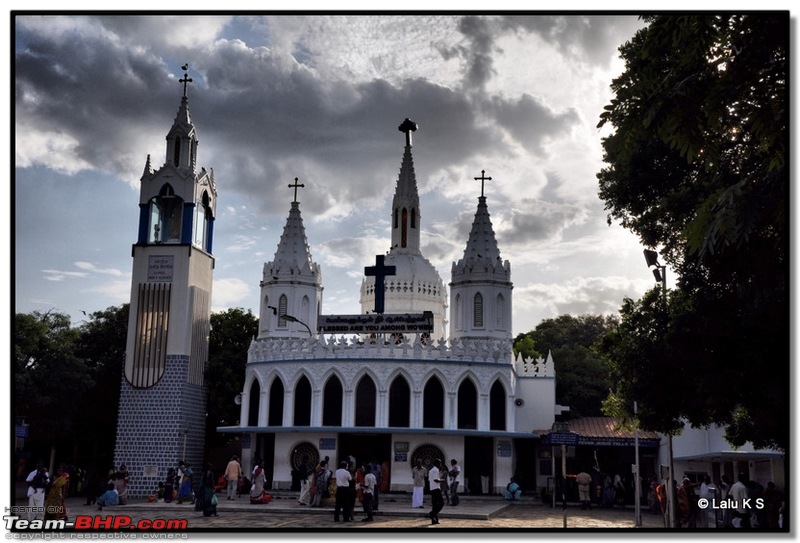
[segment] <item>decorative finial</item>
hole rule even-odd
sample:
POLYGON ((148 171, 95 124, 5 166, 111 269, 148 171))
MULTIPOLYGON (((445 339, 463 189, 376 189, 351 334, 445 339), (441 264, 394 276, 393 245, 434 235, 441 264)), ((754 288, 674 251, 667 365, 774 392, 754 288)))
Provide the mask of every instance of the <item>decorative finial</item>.
POLYGON ((297 176, 294 180, 294 184, 289 184, 288 187, 290 188, 294 188, 294 198, 292 203, 297 203, 297 189, 300 187, 304 188, 305 184, 300 184, 298 183, 298 179, 297 176))
POLYGON ((416 131, 418 127, 416 123, 407 118, 403 122, 398 128, 398 130, 406 134, 406 146, 411 147, 411 132, 416 131))
POLYGON ((481 180, 481 197, 484 197, 484 182, 488 180, 492 180, 492 177, 486 177, 485 174, 485 170, 481 171, 482 176, 473 178, 476 180, 481 180))
POLYGON ((184 72, 184 77, 178 81, 183 84, 183 98, 187 100, 187 84, 193 81, 193 79, 188 77, 189 64, 187 63, 181 67, 184 72))

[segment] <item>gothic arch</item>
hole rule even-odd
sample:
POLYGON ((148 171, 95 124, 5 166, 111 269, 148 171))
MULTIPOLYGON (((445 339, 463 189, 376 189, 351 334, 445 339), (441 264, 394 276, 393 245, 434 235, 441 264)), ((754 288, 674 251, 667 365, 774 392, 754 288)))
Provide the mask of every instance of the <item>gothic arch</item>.
POLYGON ((483 298, 482 294, 479 292, 474 295, 473 301, 473 328, 484 328, 484 315, 483 298))
POLYGON ((454 330, 462 330, 462 303, 461 294, 457 293, 455 297, 454 304, 453 320, 454 320, 453 326, 454 330))
POLYGON ((462 429, 478 429, 478 392, 473 380, 469 378, 464 378, 457 390, 457 428, 462 429))
POLYGON ((342 381, 336 372, 332 372, 324 382, 322 402, 322 426, 342 426, 343 402, 343 396, 344 392, 343 388, 342 381))
POLYGON ((256 378, 250 380, 249 387, 244 390, 249 390, 247 412, 247 418, 245 426, 258 426, 258 416, 260 411, 261 389, 260 381, 256 378))
POLYGON ((269 388, 268 405, 268 415, 267 426, 283 426, 284 404, 285 390, 283 382, 279 375, 275 375, 269 388))
POLYGON ((357 381, 355 388, 355 411, 355 426, 368 427, 376 426, 377 387, 374 379, 367 373, 365 373, 357 381))
POLYGON ((312 391, 311 382, 304 373, 297 381, 294 387, 293 426, 311 426, 311 411, 312 391))
POLYGON ((507 428, 506 416, 507 392, 499 378, 492 384, 489 396, 489 416, 490 430, 498 430, 505 431, 507 428))
POLYGON ((288 324, 286 323, 288 322, 284 317, 288 311, 288 298, 285 294, 281 294, 279 298, 278 305, 278 328, 287 328, 288 324))
POLYGON ((425 382, 423 389, 423 427, 428 428, 444 428, 445 394, 445 388, 440 378, 435 375, 431 375, 425 382))
POLYGON ((409 382, 402 374, 398 374, 391 382, 388 395, 389 415, 388 426, 393 427, 401 427, 406 428, 410 427, 411 399, 411 387, 409 382))

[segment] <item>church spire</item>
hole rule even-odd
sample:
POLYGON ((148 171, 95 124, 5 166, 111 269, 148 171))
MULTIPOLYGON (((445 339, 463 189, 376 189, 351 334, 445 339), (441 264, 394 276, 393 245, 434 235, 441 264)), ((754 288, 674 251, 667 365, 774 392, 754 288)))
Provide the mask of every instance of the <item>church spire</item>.
POLYGON ((417 186, 411 150, 411 132, 417 131, 418 125, 407 118, 398 128, 399 131, 404 132, 406 137, 404 154, 397 183, 392 205, 392 231, 391 252, 399 251, 420 253, 420 222, 419 199, 417 186))
POLYGON ((511 337, 511 298, 512 284, 510 278, 510 262, 502 260, 490 217, 484 193, 484 182, 492 179, 482 171, 481 176, 474 179, 481 181, 481 194, 463 257, 452 265, 450 289, 451 303, 451 338, 460 338, 507 339, 511 337))
POLYGON ((183 86, 183 94, 177 115, 167 136, 166 164, 181 169, 187 169, 194 172, 196 164, 197 143, 198 143, 196 131, 190 116, 188 106, 188 83, 193 81, 188 75, 189 64, 182 65, 184 75, 179 81, 183 86))
POLYGON ((322 299, 322 283, 320 267, 313 261, 306 235, 297 198, 297 189, 305 187, 295 178, 294 183, 287 186, 294 191, 294 195, 286 222, 273 261, 265 263, 261 284, 261 301, 259 338, 274 337, 308 337, 309 330, 315 330, 322 299), (302 326, 294 325, 301 322, 302 326))

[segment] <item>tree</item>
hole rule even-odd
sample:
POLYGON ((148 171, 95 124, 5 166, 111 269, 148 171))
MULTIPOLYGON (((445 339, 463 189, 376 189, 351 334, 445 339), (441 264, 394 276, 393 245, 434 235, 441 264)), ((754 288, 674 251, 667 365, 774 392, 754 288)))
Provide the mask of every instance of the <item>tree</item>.
POLYGON ((84 460, 97 467, 108 468, 113 461, 122 374, 125 359, 128 325, 129 303, 90 313, 88 321, 79 327, 79 336, 76 346, 76 355, 84 361, 93 378, 94 384, 79 400, 79 413, 73 438, 86 449, 84 460))
POLYGON ((569 405, 572 416, 588 416, 601 415, 601 405, 611 386, 610 369, 606 360, 595 352, 593 347, 605 334, 615 322, 615 318, 589 315, 577 316, 563 315, 553 319, 545 319, 532 331, 517 336, 514 345, 515 352, 523 352, 523 356, 535 358, 541 353, 552 353, 557 377, 556 384, 556 401, 562 405, 569 405))
POLYGON ((623 328, 631 337, 615 334, 604 346, 623 378, 616 392, 627 404, 667 393, 672 400, 659 405, 665 421, 686 419, 695 424, 726 423, 731 443, 784 448, 789 444, 788 349, 789 342, 787 198, 788 174, 785 155, 788 136, 787 91, 788 14, 757 13, 744 15, 645 16, 647 26, 619 49, 626 66, 624 73, 613 81, 614 98, 602 114, 599 126, 610 124, 616 131, 603 140, 605 167, 598 175, 601 196, 609 213, 609 222, 615 219, 638 235, 646 247, 657 247, 678 276, 677 289, 657 316, 655 301, 646 296, 639 304, 628 300, 622 310, 623 328), (641 358, 658 343, 671 373, 683 379, 655 382, 652 370, 641 358), (688 386, 703 399, 684 402, 688 386))
POLYGON ((77 422, 79 403, 75 399, 94 387, 94 380, 84 361, 75 355, 75 347, 79 333, 70 326, 70 316, 51 311, 44 313, 36 311, 30 314, 16 313, 14 334, 15 350, 13 413, 14 417, 24 417, 29 426, 28 450, 36 450, 43 455, 46 448, 54 448, 70 439, 77 422))
POLYGON ((208 388, 206 442, 207 449, 217 446, 224 446, 231 438, 231 434, 221 434, 216 431, 216 427, 238 425, 240 416, 240 407, 234 403, 234 398, 241 392, 245 377, 245 370, 247 362, 247 353, 251 342, 258 333, 258 320, 249 309, 246 313, 242 308, 234 308, 218 313, 211 313, 211 331, 209 335, 209 361, 206 373, 206 383, 208 388))

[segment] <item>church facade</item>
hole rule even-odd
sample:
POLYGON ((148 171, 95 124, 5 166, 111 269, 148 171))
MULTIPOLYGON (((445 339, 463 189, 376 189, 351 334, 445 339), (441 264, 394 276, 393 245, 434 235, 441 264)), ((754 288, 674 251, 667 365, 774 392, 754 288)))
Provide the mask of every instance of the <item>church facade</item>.
POLYGON ((274 490, 293 487, 293 472, 305 462, 312 466, 327 456, 334 463, 353 457, 358 462, 379 462, 389 467, 389 490, 400 491, 412 489, 411 467, 416 460, 456 459, 462 467, 466 486, 471 492, 500 493, 513 475, 529 488, 546 487, 552 459, 538 456, 540 431, 550 428, 560 408, 555 401, 555 377, 552 360, 516 360, 512 351, 512 297, 511 264, 501 256, 482 186, 489 178, 481 172, 481 193, 462 259, 452 265, 449 292, 434 266, 420 251, 420 232, 423 221, 412 156, 412 135, 417 125, 407 118, 398 128, 405 136, 405 145, 391 209, 391 244, 386 254, 377 256, 375 267, 367 265, 360 292, 361 316, 324 316, 322 275, 307 241, 295 185, 295 196, 273 260, 265 264, 260 288, 259 333, 250 346, 242 391, 240 425, 217 430, 242 435, 242 458, 245 468, 259 462, 274 490), (367 322, 358 333, 344 334, 335 322, 367 322), (427 327, 417 328, 411 323, 425 321, 427 327), (386 323, 404 323, 387 330, 386 323))

